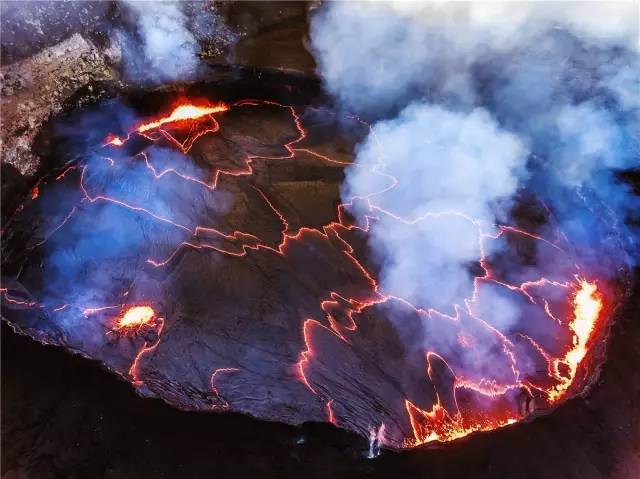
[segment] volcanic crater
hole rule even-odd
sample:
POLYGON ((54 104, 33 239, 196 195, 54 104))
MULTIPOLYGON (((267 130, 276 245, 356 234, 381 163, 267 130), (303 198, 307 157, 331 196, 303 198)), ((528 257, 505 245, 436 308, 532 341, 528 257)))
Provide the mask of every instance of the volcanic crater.
POLYGON ((382 186, 361 197, 342 200, 341 185, 359 143, 372 132, 367 119, 334 110, 315 83, 278 73, 277 81, 259 74, 155 92, 131 92, 77 108, 72 105, 45 126, 36 144, 45 159, 34 185, 3 227, 3 316, 16 331, 98 360, 132 384, 141 395, 158 397, 180 409, 242 412, 263 419, 294 424, 323 420, 372 438, 372 442, 394 449, 453 440, 473 432, 498 428, 546 413, 562 401, 582 392, 592 379, 604 357, 604 343, 613 313, 627 286, 604 283, 584 271, 561 232, 551 238, 537 234, 536 219, 552 224, 553 218, 536 199, 523 195, 517 207, 519 224, 485 225, 456 212, 430 212, 415 220, 384 209, 383 196, 403 187, 384 171, 385 144, 380 144, 380 168, 370 172, 382 186), (368 228, 377 221, 391 221, 397 229, 427 225, 438 230, 442 218, 458 220, 478 241, 478 258, 469 267, 476 279, 466 301, 443 311, 412 302, 378 286, 380 267, 368 246, 368 228), (534 277, 514 284, 503 264, 516 260, 525 266, 540 249, 549 261, 568 264, 566 278, 534 277), (502 331, 483 302, 496 288, 524 307, 519 328, 502 331), (506 245, 501 254, 492 254, 494 242, 506 245))

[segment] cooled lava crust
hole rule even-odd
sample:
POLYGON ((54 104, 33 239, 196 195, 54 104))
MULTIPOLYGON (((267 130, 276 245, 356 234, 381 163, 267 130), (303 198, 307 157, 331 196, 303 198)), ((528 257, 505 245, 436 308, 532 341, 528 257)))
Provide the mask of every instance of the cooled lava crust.
MULTIPOLYGON (((413 226, 377 205, 376 198, 395 187, 392 179, 369 196, 343 203, 340 193, 345 168, 352 167, 355 145, 370 133, 367 120, 331 110, 311 87, 285 82, 273 91, 227 83, 200 84, 178 92, 138 93, 68 112, 50 122, 41 142, 47 158, 34 186, 3 228, 2 316, 14 329, 42 342, 58 345, 98 360, 130 382, 141 395, 155 396, 182 410, 239 411, 263 419, 295 424, 322 420, 359 433, 389 448, 405 448, 435 441, 447 442, 479 430, 493 430, 538 414, 583 391, 603 357, 603 344, 618 290, 581 271, 567 278, 536 278, 514 285, 500 267, 501 258, 482 253, 470 268, 476 276, 475 290, 466 303, 441 312, 410 302, 378 287, 379 268, 366 246, 368 223, 390 216, 400 228, 413 226), (491 313, 482 310, 482 298, 496 288, 525 304, 528 324, 546 325, 503 332, 492 322, 491 313), (355 201, 370 209, 365 222, 356 222, 349 211, 355 201)), ((541 209, 531 200, 521 209, 522 225, 499 225, 489 233, 467 217, 459 217, 484 247, 493 241, 507 242, 512 260, 543 248, 549 260, 580 264, 562 238, 542 238, 535 233, 535 218, 541 209)), ((437 222, 438 214, 423 219, 437 222)))

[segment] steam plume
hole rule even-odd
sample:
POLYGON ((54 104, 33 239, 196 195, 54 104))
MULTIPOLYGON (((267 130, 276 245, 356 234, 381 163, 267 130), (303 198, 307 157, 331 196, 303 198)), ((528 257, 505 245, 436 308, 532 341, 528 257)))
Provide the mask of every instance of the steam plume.
MULTIPOLYGON (((311 27, 312 44, 325 86, 343 109, 380 119, 358 151, 343 188, 343 200, 353 204, 351 211, 358 219, 378 212, 371 226, 371 248, 382 267, 381 278, 385 292, 402 296, 424 307, 446 308, 469 300, 475 275, 469 265, 479 258, 478 234, 492 234, 494 224, 518 224, 512 210, 526 190, 550 209, 555 225, 538 225, 537 233, 553 238, 562 230, 582 266, 606 279, 637 257, 636 232, 627 217, 637 213, 638 200, 617 174, 639 166, 638 6, 633 3, 520 3, 516 4, 388 3, 352 4, 328 3, 314 15, 311 27), (620 252, 619 241, 624 242, 628 257, 620 252), (397 179, 397 187, 389 189, 390 177, 397 179)), ((572 266, 539 247, 535 264, 513 261, 508 270, 511 279, 523 281, 544 275, 565 280, 572 266)), ((515 323, 520 307, 493 293, 484 300, 496 305, 485 310, 502 312, 499 324, 515 323)))
POLYGON ((124 51, 125 71, 129 78, 138 81, 153 83, 188 80, 196 77, 199 64, 200 42, 218 39, 224 42, 232 42, 234 35, 204 2, 188 2, 176 1, 148 2, 136 0, 122 0, 126 12, 133 15, 135 24, 134 33, 119 32, 124 51))

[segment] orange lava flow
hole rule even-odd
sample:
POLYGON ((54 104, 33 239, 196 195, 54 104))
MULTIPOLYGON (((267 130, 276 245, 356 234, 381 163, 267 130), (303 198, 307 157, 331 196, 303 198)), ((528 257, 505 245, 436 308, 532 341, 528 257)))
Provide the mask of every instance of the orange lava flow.
POLYGON ((135 306, 131 307, 117 320, 116 329, 133 329, 152 322, 155 316, 155 311, 149 306, 144 305, 142 306, 135 306))
MULTIPOLYGON (((209 115, 222 112, 229 110, 229 106, 221 102, 207 105, 197 105, 193 103, 184 103, 177 106, 167 115, 159 118, 155 120, 139 124, 134 131, 141 134, 159 128, 164 125, 174 123, 197 120, 209 115)), ((104 145, 109 145, 119 147, 123 146, 129 138, 129 134, 124 139, 113 134, 108 134, 104 141, 104 145)))
POLYGON ((580 288, 576 291, 573 301, 573 318, 569 323, 569 327, 574 333, 573 347, 562 358, 554 360, 553 365, 560 382, 549 394, 550 401, 554 402, 562 398, 570 387, 576 375, 578 368, 588 351, 588 344, 595 330, 603 304, 602 295, 598 292, 596 283, 591 283, 583 279, 579 279, 580 288), (563 376, 557 374, 558 368, 561 363, 568 367, 568 372, 563 376))
POLYGON ((139 125, 136 129, 137 132, 142 133, 159 127, 165 124, 181 121, 189 120, 193 120, 212 114, 226 111, 230 108, 223 103, 207 106, 199 106, 192 104, 182 104, 176 107, 168 116, 162 117, 155 121, 153 121, 139 125))
MULTIPOLYGON (((568 325, 574 335, 572 347, 560 358, 552 358, 546 355, 549 365, 553 370, 552 375, 558 382, 555 386, 539 391, 545 395, 549 404, 554 404, 563 398, 573 383, 580 365, 588 352, 588 346, 593 337, 603 305, 603 299, 595 283, 582 279, 577 279, 577 289, 574 295, 572 315, 568 325), (563 375, 559 373, 559 364, 564 364, 568 370, 563 375)), ((413 432, 414 438, 406 440, 406 446, 411 447, 435 441, 445 442, 454 440, 475 432, 493 430, 516 422, 522 419, 527 413, 509 414, 494 417, 490 416, 470 418, 466 418, 463 411, 447 411, 438 398, 431 410, 422 410, 406 399, 405 404, 413 432)), ((484 391, 475 384, 469 384, 459 381, 456 388, 470 388, 488 397, 500 396, 501 391, 484 391)), ((527 384, 519 384, 505 388, 520 387, 527 388, 527 384)))
POLYGON ((406 440, 405 446, 413 447, 435 441, 446 442, 462 438, 474 432, 489 431, 515 423, 522 418, 518 417, 501 418, 497 419, 488 417, 472 423, 467 423, 461 414, 450 415, 440 402, 436 402, 430 411, 420 409, 406 399, 405 404, 415 438, 406 440))

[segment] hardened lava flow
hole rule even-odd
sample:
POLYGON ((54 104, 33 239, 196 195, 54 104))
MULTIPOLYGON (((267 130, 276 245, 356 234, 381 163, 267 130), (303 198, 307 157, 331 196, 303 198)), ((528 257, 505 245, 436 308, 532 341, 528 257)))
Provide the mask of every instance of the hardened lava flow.
MULTIPOLYGON (((607 285, 578 267, 565 278, 537 278, 514 285, 497 272, 487 246, 492 241, 521 241, 570 258, 567 245, 511 225, 486 225, 457 211, 435 211, 410 220, 382 208, 380 198, 402 185, 381 166, 370 173, 384 183, 382 188, 333 207, 333 218, 318 224, 282 192, 292 183, 276 179, 295 168, 312 167, 319 171, 341 171, 351 163, 308 145, 310 131, 299 109, 273 101, 251 99, 230 103, 183 100, 167 113, 130 126, 127 132, 111 133, 83 159, 38 182, 2 233, 5 238, 21 223, 21 217, 48 212, 40 230, 24 243, 25 265, 14 278, 3 280, 3 315, 18 329, 40 340, 69 346, 98 358, 130 379, 142 393, 160 396, 172 404, 191 409, 234 409, 265 418, 289 421, 322 420, 374 437, 376 444, 399 448, 449 440, 511 424, 575 395, 590 381, 590 350, 602 339, 610 313, 607 285), (364 245, 371 223, 385 218, 407 228, 445 217, 463 221, 477 237, 480 254, 472 295, 449 311, 426 309, 379 287, 376 267, 369 262, 364 245), (54 283, 51 292, 32 279, 49 262, 73 265, 85 250, 109 271, 94 285, 54 283), (532 321, 543 327, 504 332, 481 307, 492 287, 525 303, 532 321), (423 338, 420 350, 389 353, 390 334, 381 330, 391 309, 405 316, 407 331, 423 338), (287 135, 272 132, 265 111, 289 128, 287 135), (354 221, 349 212, 355 203, 367 211, 365 224, 354 221), (197 328, 195 341, 180 339, 189 328, 197 328), (277 137, 270 149, 263 146, 266 137, 277 137), (246 393, 272 399, 251 402, 246 393), (70 246, 65 231, 80 239, 70 246), (101 237, 82 236, 88 227, 101 237), (261 275, 266 279, 254 287, 252 278, 261 275), (169 357, 179 344, 182 357, 169 357), (208 277, 210 261, 218 273, 208 277), (116 218, 115 227, 99 223, 116 218), (258 133, 241 130, 251 124, 258 133), (51 214, 44 203, 55 204, 51 214)), ((361 118, 344 119, 373 135, 361 118)))

